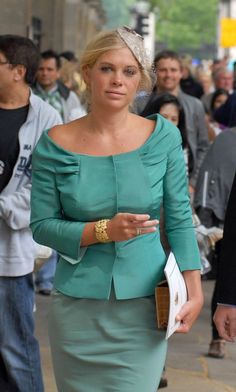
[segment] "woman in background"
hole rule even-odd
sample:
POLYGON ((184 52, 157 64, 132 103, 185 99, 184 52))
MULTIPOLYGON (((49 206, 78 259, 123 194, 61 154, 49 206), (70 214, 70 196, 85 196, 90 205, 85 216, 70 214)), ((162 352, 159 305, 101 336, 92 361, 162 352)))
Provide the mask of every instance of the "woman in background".
POLYGON ((224 130, 227 128, 225 125, 221 124, 215 120, 214 116, 214 112, 224 104, 227 100, 229 96, 229 94, 227 90, 221 88, 219 89, 218 89, 213 93, 210 105, 210 113, 206 115, 207 118, 209 139, 212 143, 218 135, 224 130))
POLYGON ((187 175, 189 171, 188 169, 189 161, 189 152, 188 145, 184 111, 177 97, 169 93, 164 93, 154 98, 144 109, 144 111, 140 114, 144 117, 158 113, 171 122, 179 129, 181 134, 182 140, 182 146, 184 154, 184 157, 186 165, 187 175))
MULTIPOLYGON (((185 122, 185 116, 184 111, 177 97, 169 93, 163 93, 148 103, 141 115, 145 117, 158 113, 171 122, 179 129, 181 134, 182 140, 182 146, 184 154, 184 158, 186 167, 186 173, 188 174, 189 170, 188 166, 189 162, 189 151, 188 146, 186 129, 185 122)), ((168 243, 164 229, 164 221, 161 215, 160 226, 161 242, 166 252, 169 253, 170 249, 169 243, 168 243)), ((165 366, 160 380, 159 389, 163 388, 168 386, 168 382, 166 374, 166 369, 165 366)))

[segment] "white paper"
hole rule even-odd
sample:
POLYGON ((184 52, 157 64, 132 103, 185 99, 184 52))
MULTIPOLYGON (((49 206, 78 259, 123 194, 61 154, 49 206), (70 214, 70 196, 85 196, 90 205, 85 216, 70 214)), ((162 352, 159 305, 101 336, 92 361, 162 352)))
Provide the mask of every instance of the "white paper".
POLYGON ((180 271, 174 255, 172 252, 171 252, 168 258, 164 271, 168 283, 169 289, 170 299, 169 316, 166 337, 167 340, 176 330, 180 326, 180 322, 176 322, 176 316, 179 312, 182 306, 186 303, 187 299, 187 291, 185 282, 182 274, 180 271))

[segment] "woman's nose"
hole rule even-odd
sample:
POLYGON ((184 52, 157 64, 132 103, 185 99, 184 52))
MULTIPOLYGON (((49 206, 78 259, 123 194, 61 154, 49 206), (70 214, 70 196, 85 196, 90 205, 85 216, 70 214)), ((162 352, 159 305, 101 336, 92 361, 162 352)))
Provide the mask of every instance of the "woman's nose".
POLYGON ((122 82, 118 80, 114 80, 113 83, 114 86, 118 86, 122 85, 122 82))
POLYGON ((117 74, 115 74, 113 78, 112 83, 113 85, 118 86, 122 84, 122 80, 121 75, 117 74))

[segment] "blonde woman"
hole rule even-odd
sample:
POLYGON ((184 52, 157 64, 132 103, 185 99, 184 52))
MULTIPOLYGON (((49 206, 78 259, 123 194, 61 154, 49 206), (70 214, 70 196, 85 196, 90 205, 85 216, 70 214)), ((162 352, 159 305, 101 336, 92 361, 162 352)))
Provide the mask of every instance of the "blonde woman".
POLYGON ((129 109, 138 90, 145 88, 150 84, 149 63, 144 50, 142 37, 125 27, 113 31, 100 33, 88 45, 81 59, 81 73, 86 84, 86 92, 90 110, 87 115, 66 125, 55 127, 45 132, 38 145, 33 158, 32 229, 35 240, 56 249, 60 254, 55 279, 55 286, 50 317, 50 339, 57 386, 59 392, 156 392, 165 360, 167 347, 164 331, 157 331, 156 322, 154 292, 155 286, 162 279, 166 258, 160 242, 158 222, 162 202, 166 210, 166 229, 170 244, 185 278, 188 289, 188 301, 178 316, 181 321, 179 332, 188 332, 202 307, 202 294, 200 280, 200 260, 192 223, 180 134, 176 127, 157 115, 147 120, 131 113, 129 109))

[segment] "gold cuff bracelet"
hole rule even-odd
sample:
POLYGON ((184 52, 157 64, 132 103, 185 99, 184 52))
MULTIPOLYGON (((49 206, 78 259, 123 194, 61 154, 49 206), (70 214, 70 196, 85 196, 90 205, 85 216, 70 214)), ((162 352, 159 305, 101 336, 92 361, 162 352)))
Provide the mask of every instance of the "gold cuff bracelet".
POLYGON ((109 219, 103 219, 96 222, 94 227, 95 233, 96 238, 99 242, 106 243, 111 241, 107 233, 107 222, 109 222, 109 219))

